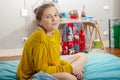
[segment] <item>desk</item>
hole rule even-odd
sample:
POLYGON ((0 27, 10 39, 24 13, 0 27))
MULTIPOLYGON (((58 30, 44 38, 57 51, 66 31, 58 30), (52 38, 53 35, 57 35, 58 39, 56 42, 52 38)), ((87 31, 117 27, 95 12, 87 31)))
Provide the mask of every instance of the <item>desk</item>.
POLYGON ((63 24, 77 22, 82 22, 83 24, 83 26, 86 32, 87 32, 88 27, 89 28, 90 34, 90 40, 88 50, 89 53, 91 50, 91 48, 93 44, 93 37, 94 33, 93 35, 95 29, 95 38, 97 39, 99 37, 102 44, 102 47, 104 51, 106 51, 103 41, 101 34, 99 30, 99 25, 98 21, 93 22, 91 21, 79 19, 73 20, 75 19, 70 19, 68 20, 63 20, 59 23, 63 24), (92 30, 91 32, 90 28, 91 26, 92 30))

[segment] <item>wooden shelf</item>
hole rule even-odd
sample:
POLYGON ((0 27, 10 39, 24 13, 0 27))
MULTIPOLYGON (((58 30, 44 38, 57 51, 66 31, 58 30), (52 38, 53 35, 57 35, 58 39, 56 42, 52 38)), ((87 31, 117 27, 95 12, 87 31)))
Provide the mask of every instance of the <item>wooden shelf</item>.
POLYGON ((60 24, 63 24, 76 22, 80 22, 84 23, 89 22, 93 23, 93 21, 86 20, 82 19, 64 19, 60 21, 60 24))

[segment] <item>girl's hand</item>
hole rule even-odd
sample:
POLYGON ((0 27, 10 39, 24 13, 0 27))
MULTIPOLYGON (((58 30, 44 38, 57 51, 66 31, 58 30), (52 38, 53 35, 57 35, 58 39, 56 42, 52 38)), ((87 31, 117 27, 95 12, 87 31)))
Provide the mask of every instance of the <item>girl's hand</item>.
POLYGON ((80 66, 72 65, 73 73, 77 78, 78 79, 82 79, 83 77, 84 69, 83 69, 79 67, 80 66))

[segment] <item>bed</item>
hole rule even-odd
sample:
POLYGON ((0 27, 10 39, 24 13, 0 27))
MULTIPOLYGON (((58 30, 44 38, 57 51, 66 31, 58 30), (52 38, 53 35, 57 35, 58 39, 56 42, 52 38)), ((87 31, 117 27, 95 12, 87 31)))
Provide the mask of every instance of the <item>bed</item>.
MULTIPOLYGON (((88 62, 85 67, 84 66, 85 71, 84 75, 83 80, 120 80, 120 58, 115 56, 108 53, 93 53, 95 54, 89 53, 91 54, 87 54, 88 58, 88 62)), ((16 80, 16 69, 18 65, 19 61, 19 58, 21 57, 16 57, 18 58, 13 58, 13 60, 5 61, 1 60, 3 61, 0 61, 0 80, 16 80)), ((61 56, 61 58, 65 58, 69 56, 69 55, 67 56, 61 56)))

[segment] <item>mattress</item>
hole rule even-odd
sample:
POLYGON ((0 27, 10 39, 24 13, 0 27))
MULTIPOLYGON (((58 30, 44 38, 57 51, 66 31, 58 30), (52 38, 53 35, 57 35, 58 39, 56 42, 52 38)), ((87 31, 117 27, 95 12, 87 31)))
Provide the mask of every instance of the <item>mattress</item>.
MULTIPOLYGON (((88 62, 84 68, 85 70, 85 72, 83 76, 83 80, 120 80, 120 58, 110 54, 106 53, 102 54, 104 53, 93 53, 95 54, 89 53, 91 54, 87 54, 88 58, 88 62)), ((10 61, 0 61, 0 80, 16 80, 17 76, 16 78, 16 71, 19 61, 20 60, 12 60, 10 61)), ((61 58, 65 58, 69 56, 68 54, 67 56, 61 55, 61 58)))

